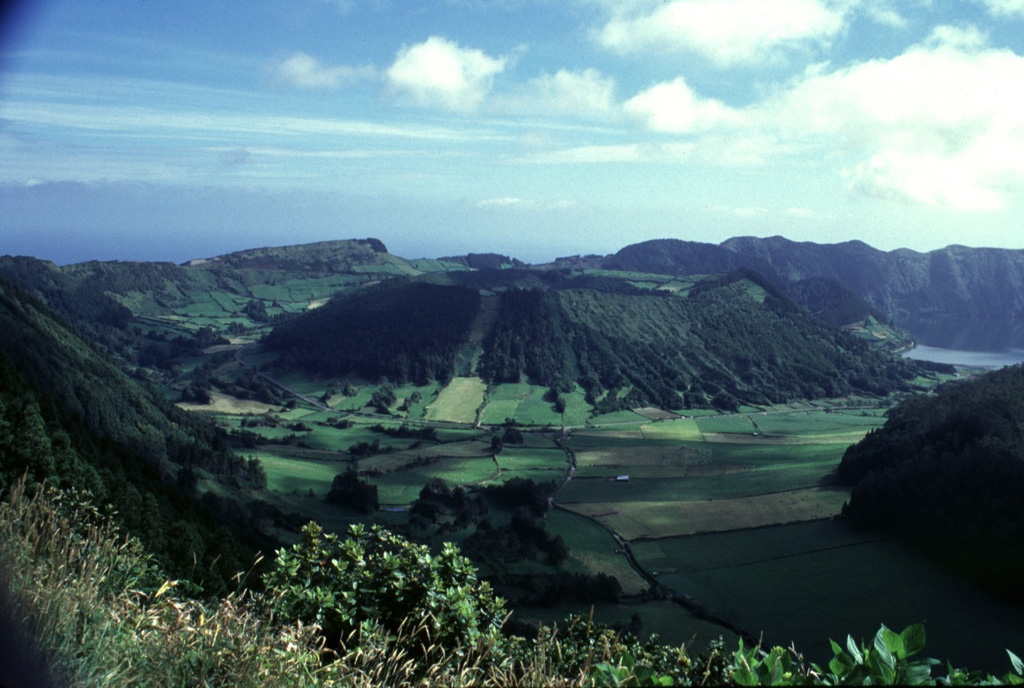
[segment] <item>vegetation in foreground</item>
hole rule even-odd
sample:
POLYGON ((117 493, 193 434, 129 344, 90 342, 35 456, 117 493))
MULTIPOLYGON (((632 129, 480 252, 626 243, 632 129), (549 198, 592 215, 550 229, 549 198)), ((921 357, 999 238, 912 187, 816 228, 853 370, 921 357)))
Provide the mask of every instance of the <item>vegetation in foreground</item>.
POLYGON ((31 491, 19 480, 0 509, 0 594, 6 614, 30 641, 22 662, 49 669, 41 684, 89 686, 165 686, 496 685, 633 686, 731 684, 744 685, 794 685, 887 684, 912 685, 999 685, 1024 683, 1024 663, 1010 652, 1011 672, 997 678, 916 657, 925 645, 924 628, 917 624, 897 633, 883 626, 870 642, 831 643, 835 655, 825 667, 806 662, 795 648, 739 646, 730 652, 718 645, 702 656, 637 638, 579 618, 571 618, 563 629, 540 626, 532 638, 502 634, 503 602, 477 581, 473 567, 451 544, 438 556, 381 528, 353 528, 347 539, 325 534, 314 523, 306 527, 301 542, 279 552, 262 594, 239 592, 204 602, 179 596, 137 540, 124 535, 82 495, 43 487, 31 491))

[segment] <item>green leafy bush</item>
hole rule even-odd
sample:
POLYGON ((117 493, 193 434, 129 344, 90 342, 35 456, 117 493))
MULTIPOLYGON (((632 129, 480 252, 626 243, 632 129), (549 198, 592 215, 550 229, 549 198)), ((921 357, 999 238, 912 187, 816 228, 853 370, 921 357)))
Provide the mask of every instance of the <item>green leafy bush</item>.
POLYGON ((347 540, 324 532, 320 526, 312 522, 303 528, 303 539, 289 549, 280 551, 274 568, 265 578, 269 595, 275 599, 276 611, 285 618, 319 624, 330 649, 358 643, 367 626, 378 625, 395 636, 408 619, 423 623, 422 629, 429 639, 406 634, 407 650, 412 656, 422 656, 428 647, 450 650, 492 644, 500 639, 500 628, 506 616, 503 600, 494 596, 488 583, 478 580, 475 568, 452 544, 446 543, 440 553, 433 556, 427 547, 412 543, 378 526, 351 525, 347 540))

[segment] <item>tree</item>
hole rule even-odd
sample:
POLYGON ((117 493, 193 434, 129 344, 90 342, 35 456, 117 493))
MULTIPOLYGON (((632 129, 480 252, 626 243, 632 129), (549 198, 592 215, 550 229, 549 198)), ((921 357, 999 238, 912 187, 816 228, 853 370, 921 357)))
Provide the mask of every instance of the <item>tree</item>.
POLYGON ((378 487, 360 480, 356 471, 350 466, 348 470, 335 476, 331 489, 326 498, 327 501, 367 514, 373 513, 379 508, 378 487))

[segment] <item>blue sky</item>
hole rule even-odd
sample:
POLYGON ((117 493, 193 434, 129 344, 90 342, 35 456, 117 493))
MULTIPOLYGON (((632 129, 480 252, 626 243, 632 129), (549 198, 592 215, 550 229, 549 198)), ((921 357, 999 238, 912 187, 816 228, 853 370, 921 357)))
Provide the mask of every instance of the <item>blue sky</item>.
POLYGON ((3 15, 0 60, 0 253, 29 254, 63 263, 94 259, 184 260, 252 247, 373 236, 405 258, 497 250, 535 263, 574 253, 609 253, 636 241, 667 237, 717 243, 739 234, 828 243, 859 239, 882 249, 930 250, 951 244, 1024 248, 1024 0, 292 0, 237 2, 130 0, 39 0, 17 3, 3 15))

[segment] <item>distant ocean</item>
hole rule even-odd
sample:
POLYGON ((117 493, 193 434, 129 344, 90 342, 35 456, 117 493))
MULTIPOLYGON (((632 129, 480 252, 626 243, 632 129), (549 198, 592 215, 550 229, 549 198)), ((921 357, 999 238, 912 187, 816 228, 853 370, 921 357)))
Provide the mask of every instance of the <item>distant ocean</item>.
POLYGON ((1009 349, 997 352, 973 351, 941 348, 923 345, 919 345, 912 349, 903 353, 905 357, 933 362, 951 364, 958 367, 968 367, 990 369, 995 369, 1024 362, 1024 349, 1009 349))

